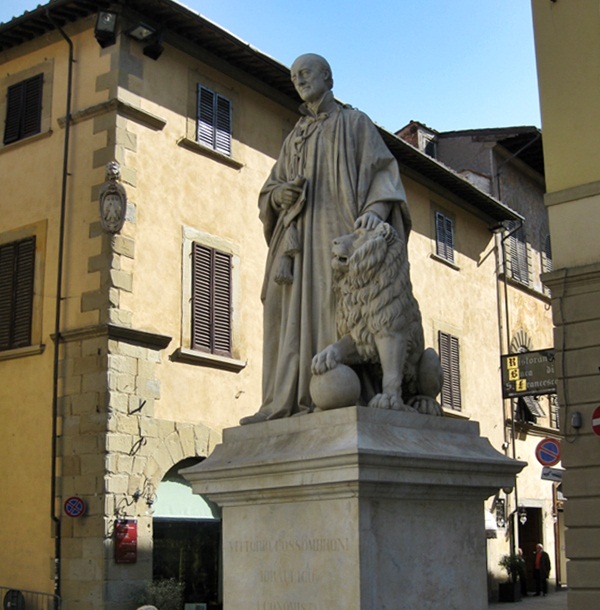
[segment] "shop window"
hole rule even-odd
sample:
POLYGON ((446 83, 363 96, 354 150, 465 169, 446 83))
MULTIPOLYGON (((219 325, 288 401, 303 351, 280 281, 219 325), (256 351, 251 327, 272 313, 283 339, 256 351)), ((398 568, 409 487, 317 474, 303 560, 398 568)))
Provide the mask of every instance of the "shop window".
POLYGON ((201 495, 193 493, 191 485, 178 473, 180 469, 191 466, 200 461, 192 458, 179 463, 168 472, 158 487, 153 519, 153 581, 162 581, 173 579, 183 584, 185 605, 206 604, 207 610, 220 610, 222 606, 222 577, 221 570, 222 558, 222 526, 220 509, 201 495))

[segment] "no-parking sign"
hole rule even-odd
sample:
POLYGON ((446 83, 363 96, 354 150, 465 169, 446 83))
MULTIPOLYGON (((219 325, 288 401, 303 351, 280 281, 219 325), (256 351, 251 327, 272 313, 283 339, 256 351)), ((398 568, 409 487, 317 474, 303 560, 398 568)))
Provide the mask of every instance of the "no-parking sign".
POLYGON ((85 510, 85 502, 79 497, 74 496, 67 499, 64 504, 64 509, 66 514, 71 517, 78 517, 84 514, 85 510))
POLYGON ((599 436, 600 436, 600 406, 598 406, 594 411, 592 415, 592 429, 595 434, 599 436))
POLYGON ((536 457, 542 466, 552 466, 558 463, 561 458, 560 443, 557 439, 547 438, 538 443, 535 451, 536 457))

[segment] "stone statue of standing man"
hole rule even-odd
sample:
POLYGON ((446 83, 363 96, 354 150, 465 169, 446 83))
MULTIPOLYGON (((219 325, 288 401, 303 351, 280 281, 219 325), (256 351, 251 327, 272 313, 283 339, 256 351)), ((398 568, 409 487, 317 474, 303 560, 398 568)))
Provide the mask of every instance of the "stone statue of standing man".
POLYGON ((241 419, 241 425, 312 412, 313 406, 309 391, 312 358, 319 352, 337 340, 334 296, 332 288, 331 248, 334 239, 357 228, 372 229, 382 222, 389 222, 406 242, 411 223, 397 164, 373 123, 364 113, 338 103, 332 94, 333 80, 330 66, 324 58, 314 54, 305 54, 296 59, 291 68, 292 81, 302 100, 301 117, 283 144, 279 157, 259 196, 260 217, 269 248, 262 294, 264 308, 263 401, 258 413, 241 419))

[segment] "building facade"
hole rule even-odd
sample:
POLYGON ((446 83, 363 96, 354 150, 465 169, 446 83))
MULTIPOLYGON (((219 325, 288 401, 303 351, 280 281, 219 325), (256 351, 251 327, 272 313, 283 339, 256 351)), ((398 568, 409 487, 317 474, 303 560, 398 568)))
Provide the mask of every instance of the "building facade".
POLYGON ((600 18, 597 5, 591 2, 574 3, 533 0, 532 5, 544 145, 547 192, 545 200, 549 215, 554 257, 554 270, 544 276, 545 283, 551 288, 559 380, 559 393, 565 438, 563 460, 565 469, 564 490, 568 500, 565 516, 569 580, 568 603, 569 610, 583 610, 600 605, 600 522, 597 516, 600 505, 599 473, 600 465, 600 440, 598 436, 598 398, 600 394, 600 380, 598 375, 600 290, 599 278, 600 254, 597 238, 597 227, 600 220, 600 175, 596 154, 596 144, 600 124, 598 120, 600 93, 597 77, 600 59, 595 49, 600 31, 600 18))
MULTIPOLYGON (((15 498, 0 507, 0 592, 18 591, 60 596, 66 610, 128 610, 150 599, 149 582, 173 578, 185 582, 184 601, 220 608, 218 507, 190 495, 177 470, 209 455, 223 431, 260 406, 262 321, 260 295, 266 250, 257 211, 257 195, 297 115, 298 100, 285 67, 172 0, 54 0, 0 26, 0 113, 4 121, 0 157, 3 191, 0 208, 0 415, 5 442, 0 450, 2 486, 15 498)), ((422 309, 426 343, 440 351, 447 377, 441 399, 447 416, 473 418, 497 448, 507 441, 499 369, 504 334, 499 324, 498 237, 491 231, 498 223, 519 221, 523 215, 403 140, 382 130, 382 136, 398 160, 414 221, 409 246, 414 289, 422 309)), ((503 526, 490 545, 489 569, 500 577, 497 558, 510 549, 503 526)), ((502 490, 485 504, 500 523, 510 515, 510 500, 501 511, 502 490)), ((538 346, 537 330, 523 325, 538 346)), ((511 285, 508 299, 519 299, 511 285)))
MULTIPOLYGON (((523 220, 508 222, 496 227, 497 325, 500 336, 500 351, 501 355, 536 353, 554 349, 552 317, 549 310, 550 292, 541 280, 541 274, 551 271, 552 265, 548 216, 544 203, 545 186, 541 131, 534 127, 479 129, 441 133, 413 120, 397 134, 432 156, 521 214, 523 220)), ((518 475, 516 488, 509 494, 500 494, 497 499, 500 523, 504 519, 506 527, 500 530, 510 541, 511 551, 522 548, 528 570, 528 582, 533 586, 533 554, 537 543, 541 542, 552 558, 553 569, 552 578, 558 585, 565 585, 567 581, 564 547, 564 500, 561 483, 541 478, 542 466, 536 456, 536 449, 540 442, 548 438, 560 441, 560 424, 555 385, 551 392, 506 399, 497 403, 485 405, 475 418, 481 421, 484 430, 489 419, 496 425, 502 422, 504 429, 504 445, 509 456, 526 461, 529 465, 518 475)), ((443 252, 450 240, 446 234, 453 231, 453 219, 440 211, 438 215, 438 249, 443 252)))

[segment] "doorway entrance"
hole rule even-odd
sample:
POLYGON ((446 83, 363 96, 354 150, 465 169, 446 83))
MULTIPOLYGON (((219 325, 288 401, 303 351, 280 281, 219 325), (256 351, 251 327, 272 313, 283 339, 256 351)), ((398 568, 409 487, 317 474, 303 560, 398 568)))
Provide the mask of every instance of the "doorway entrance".
POLYGON ((222 610, 221 547, 221 535, 222 529, 220 509, 208 500, 199 495, 192 493, 191 485, 179 474, 179 470, 192 466, 201 460, 196 459, 180 462, 167 473, 158 487, 153 520, 153 581, 173 579, 184 584, 184 604, 185 609, 222 610))
POLYGON ((535 591, 534 572, 534 555, 537 543, 545 544, 542 538, 543 534, 543 517, 541 508, 530 507, 526 507, 526 520, 524 524, 519 519, 518 534, 518 538, 519 546, 522 550, 526 565, 526 573, 528 590, 535 591))

